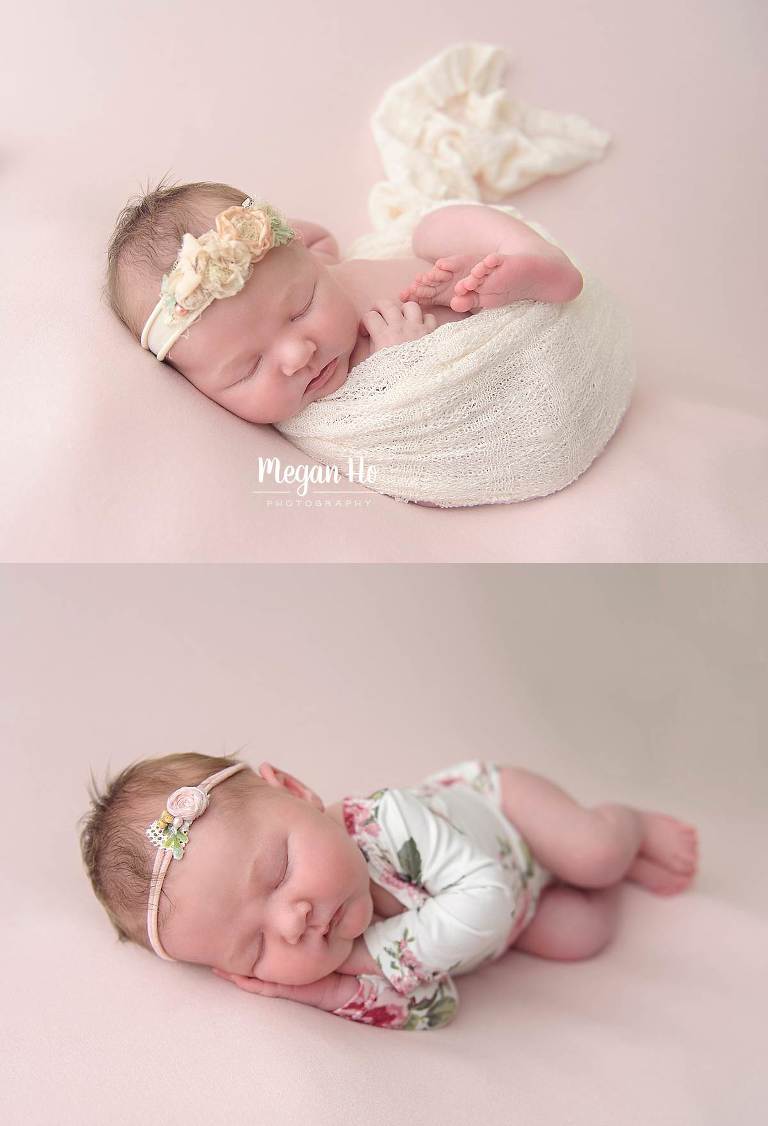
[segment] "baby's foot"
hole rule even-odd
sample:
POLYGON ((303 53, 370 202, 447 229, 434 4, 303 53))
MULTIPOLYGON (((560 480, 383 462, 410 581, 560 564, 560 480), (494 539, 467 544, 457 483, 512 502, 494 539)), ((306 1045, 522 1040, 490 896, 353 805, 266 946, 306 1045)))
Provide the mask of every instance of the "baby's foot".
POLYGON ((438 259, 430 271, 416 275, 414 282, 400 293, 401 301, 413 300, 423 305, 441 305, 451 307, 457 278, 469 273, 472 267, 477 261, 476 255, 460 255, 451 257, 438 259))
POLYGON ((548 302, 568 301, 577 295, 582 286, 581 275, 564 256, 556 252, 549 254, 508 254, 493 252, 477 262, 476 255, 460 255, 438 259, 431 271, 417 275, 413 284, 399 294, 402 301, 413 300, 425 305, 446 305, 458 312, 467 312, 482 308, 493 308, 527 299, 548 302))
POLYGON ((669 895, 681 892, 692 882, 698 866, 698 840, 696 828, 683 823, 670 816, 658 813, 639 811, 643 825, 643 840, 636 859, 626 874, 626 878, 641 884, 657 894, 669 895))

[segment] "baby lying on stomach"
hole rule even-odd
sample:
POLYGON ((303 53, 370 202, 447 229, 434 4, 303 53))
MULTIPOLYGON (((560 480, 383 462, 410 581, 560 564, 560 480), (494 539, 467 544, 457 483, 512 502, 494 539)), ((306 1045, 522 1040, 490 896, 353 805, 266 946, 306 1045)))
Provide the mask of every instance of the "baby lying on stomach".
MULTIPOLYGON (((424 214, 412 233, 413 257, 340 261, 336 241, 322 226, 298 220, 286 220, 267 203, 256 203, 228 185, 204 183, 157 189, 122 213, 109 249, 108 294, 113 309, 141 342, 212 400, 248 422, 282 424, 288 438, 323 461, 326 447, 311 444, 319 424, 331 459, 339 449, 365 456, 366 440, 357 421, 351 424, 360 442, 350 444, 348 403, 343 389, 354 369, 376 353, 420 340, 450 322, 459 322, 483 312, 521 303, 568 304, 582 291, 582 275, 561 250, 518 219, 498 209, 481 205, 448 204, 424 214), (307 408, 333 396, 342 417, 338 427, 307 408)), ((449 385, 428 378, 423 364, 415 395, 430 412, 431 428, 445 437, 446 420, 440 417, 441 404, 456 413, 449 385)), ((364 391, 363 412, 388 401, 377 373, 364 391)), ((472 456, 482 461, 489 438, 475 416, 472 456)), ((403 414, 379 416, 373 431, 406 429, 403 414)), ((404 384, 389 389, 389 411, 400 406, 404 384)), ((547 419, 536 424, 555 444, 562 441, 547 419)), ((407 437, 393 456, 408 461, 407 437)), ((493 408, 491 434, 499 437, 498 412, 493 408)), ((480 485, 480 500, 521 499, 516 496, 485 497, 480 485)), ((423 421, 410 419, 418 435, 423 435, 423 421)), ((504 462, 504 432, 501 449, 492 453, 504 462)), ((456 442, 468 443, 458 427, 456 442)))
POLYGON ((312 788, 265 761, 257 773, 235 760, 182 753, 137 763, 125 770, 94 801, 81 835, 83 858, 94 889, 122 939, 136 942, 165 959, 202 964, 249 992, 299 1001, 351 1020, 392 1028, 416 1030, 440 1027, 454 1018, 458 997, 453 978, 499 958, 511 947, 545 958, 568 961, 592 957, 608 943, 616 930, 618 886, 627 879, 663 895, 681 892, 694 878, 697 861, 696 829, 665 815, 613 803, 585 808, 552 783, 526 770, 477 760, 459 763, 407 788, 377 790, 365 797, 350 796, 327 808, 312 788))

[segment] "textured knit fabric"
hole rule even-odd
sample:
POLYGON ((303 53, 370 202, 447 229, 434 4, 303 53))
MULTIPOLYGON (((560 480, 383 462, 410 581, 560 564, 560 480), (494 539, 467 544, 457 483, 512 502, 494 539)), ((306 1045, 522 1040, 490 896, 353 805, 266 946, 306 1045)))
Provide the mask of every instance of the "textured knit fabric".
POLYGON ((407 215, 427 202, 463 198, 498 203, 546 176, 560 175, 601 159, 611 140, 609 133, 591 124, 584 116, 535 107, 510 95, 505 76, 509 59, 503 47, 469 42, 452 45, 394 84, 385 93, 371 120, 372 131, 387 178, 372 187, 367 205, 375 234, 360 236, 350 248, 352 257, 399 256, 396 246, 402 240, 401 215, 407 227, 407 215))
POLYGON ((621 309, 597 279, 585 273, 582 293, 565 305, 522 301, 447 323, 419 339, 380 350, 354 368, 340 389, 277 426, 283 435, 312 458, 346 472, 352 457, 376 469, 372 489, 399 499, 452 507, 518 501, 547 495, 567 486, 586 470, 616 430, 630 399, 634 373, 629 325, 621 309))
MULTIPOLYGON (((452 507, 516 501, 547 495, 568 485, 587 468, 612 436, 628 404, 635 374, 630 329, 626 315, 608 290, 570 255, 585 277, 580 297, 560 305, 523 300, 447 323, 420 339, 379 350, 353 369, 343 387, 276 426, 289 441, 314 459, 348 473, 350 458, 363 460, 377 475, 370 487, 395 498, 452 507)), ((372 121, 389 180, 374 187, 368 205, 376 230, 353 243, 349 257, 385 258, 413 256, 412 234, 421 216, 447 203, 487 203, 521 220, 554 245, 556 241, 539 223, 526 219, 514 206, 494 202, 546 175, 567 171, 601 156, 610 137, 582 118, 533 108, 510 98, 503 86, 504 52, 486 45, 464 44, 448 49, 389 90, 372 121)))
POLYGON ((498 766, 469 760, 428 777, 422 784, 410 788, 378 790, 366 798, 344 798, 343 808, 346 827, 364 854, 373 881, 384 887, 406 907, 404 912, 372 924, 364 934, 365 945, 381 969, 381 975, 359 975, 360 989, 335 1015, 391 1028, 426 1029, 444 1026, 454 1017, 459 997, 451 975, 465 974, 501 956, 532 919, 541 890, 552 878, 535 860, 519 833, 502 814, 498 766))

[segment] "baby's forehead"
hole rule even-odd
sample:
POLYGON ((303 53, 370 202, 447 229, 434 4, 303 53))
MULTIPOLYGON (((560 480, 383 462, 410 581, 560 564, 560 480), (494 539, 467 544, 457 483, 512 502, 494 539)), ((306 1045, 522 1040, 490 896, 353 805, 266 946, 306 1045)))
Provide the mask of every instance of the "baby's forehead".
POLYGON ((248 284, 257 298, 262 302, 278 303, 292 290, 299 287, 314 271, 314 258, 305 248, 298 246, 293 250, 289 247, 280 248, 269 252, 261 262, 254 265, 248 284))
POLYGON ((258 867, 270 863, 270 858, 277 850, 277 841, 284 825, 290 823, 291 811, 261 795, 244 793, 238 796, 236 800, 218 808, 212 817, 213 803, 206 816, 205 833, 200 832, 203 822, 192 827, 192 833, 197 827, 199 847, 197 854, 204 862, 206 871, 217 882, 219 878, 219 867, 238 874, 243 866, 252 867, 256 861, 258 867))
MULTIPOLYGON (((245 341, 251 346, 263 345, 275 330, 293 316, 308 299, 315 283, 316 272, 310 264, 293 262, 292 269, 283 269, 249 280, 246 300, 240 308, 231 310, 230 336, 238 343, 245 341)), ((260 268, 258 263, 254 272, 260 268)))
POLYGON ((290 273, 279 276, 258 278, 252 289, 252 296, 255 303, 260 309, 276 309, 283 306, 289 300, 303 292, 306 287, 308 273, 306 269, 296 269, 290 273))

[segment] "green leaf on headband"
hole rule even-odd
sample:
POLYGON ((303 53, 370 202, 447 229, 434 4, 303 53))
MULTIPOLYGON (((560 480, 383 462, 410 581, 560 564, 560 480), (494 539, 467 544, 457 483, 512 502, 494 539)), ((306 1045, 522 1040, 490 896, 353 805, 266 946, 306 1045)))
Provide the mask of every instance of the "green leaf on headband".
POLYGON ((162 842, 162 847, 168 851, 172 851, 175 859, 181 859, 183 854, 183 850, 189 839, 189 835, 181 829, 174 830, 172 826, 169 826, 163 835, 162 842))

